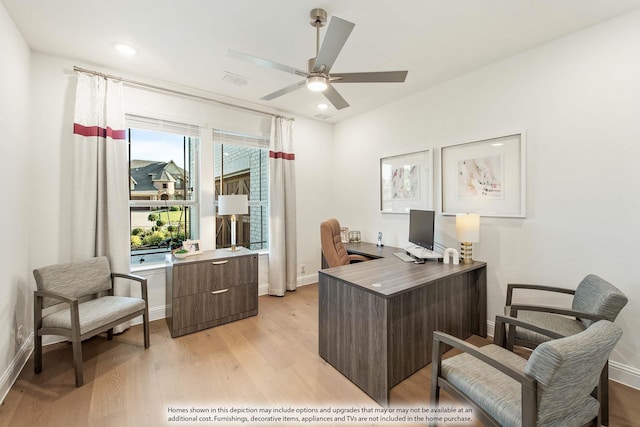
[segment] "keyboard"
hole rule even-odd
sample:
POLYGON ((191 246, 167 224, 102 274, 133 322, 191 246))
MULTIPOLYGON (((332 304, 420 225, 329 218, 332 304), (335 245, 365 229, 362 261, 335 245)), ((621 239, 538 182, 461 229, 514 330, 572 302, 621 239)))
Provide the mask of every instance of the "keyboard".
POLYGON ((413 262, 417 260, 404 252, 396 252, 392 254, 404 262, 413 262))
POLYGON ((436 259, 443 258, 443 255, 437 253, 421 247, 415 246, 406 249, 409 254, 414 257, 418 259, 436 259))

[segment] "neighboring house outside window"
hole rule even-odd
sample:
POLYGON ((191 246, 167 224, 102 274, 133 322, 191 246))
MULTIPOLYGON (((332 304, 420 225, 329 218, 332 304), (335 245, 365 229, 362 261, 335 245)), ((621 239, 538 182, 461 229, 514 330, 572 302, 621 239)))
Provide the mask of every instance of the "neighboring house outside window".
POLYGON ((190 135, 196 135, 199 131, 190 126, 171 123, 171 132, 156 130, 163 121, 127 116, 128 125, 135 125, 128 128, 130 177, 130 218, 131 266, 164 263, 166 254, 174 248, 179 247, 185 239, 197 239, 198 216, 197 191, 198 183, 196 170, 199 139, 190 135), (184 132, 178 134, 184 127, 184 132))

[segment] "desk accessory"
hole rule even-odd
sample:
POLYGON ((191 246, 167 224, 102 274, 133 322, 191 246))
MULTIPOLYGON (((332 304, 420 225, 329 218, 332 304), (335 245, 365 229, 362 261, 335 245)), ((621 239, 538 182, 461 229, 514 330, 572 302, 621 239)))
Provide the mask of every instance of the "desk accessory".
POLYGON ((451 255, 453 265, 458 265, 459 263, 459 254, 457 250, 453 248, 447 248, 444 252, 443 256, 444 256, 443 262, 446 264, 449 264, 449 258, 451 255))

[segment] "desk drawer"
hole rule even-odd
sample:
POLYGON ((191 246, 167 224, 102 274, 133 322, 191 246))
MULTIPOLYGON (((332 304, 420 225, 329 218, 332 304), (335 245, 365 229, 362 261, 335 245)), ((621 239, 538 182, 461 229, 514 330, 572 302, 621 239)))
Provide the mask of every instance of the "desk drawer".
POLYGON ((211 260, 181 265, 174 266, 174 281, 173 296, 174 298, 198 294, 205 292, 222 290, 237 286, 242 286, 248 284, 257 284, 257 266, 258 260, 257 255, 246 256, 211 260))

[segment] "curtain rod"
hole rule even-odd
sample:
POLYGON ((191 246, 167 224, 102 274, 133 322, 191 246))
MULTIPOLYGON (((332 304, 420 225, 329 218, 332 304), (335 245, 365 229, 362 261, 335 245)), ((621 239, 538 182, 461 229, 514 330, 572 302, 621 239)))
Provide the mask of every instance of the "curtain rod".
POLYGON ((134 85, 170 93, 178 95, 185 96, 202 100, 219 104, 233 108, 240 109, 260 114, 278 118, 282 118, 293 121, 295 120, 294 118, 276 114, 265 111, 242 106, 199 95, 180 91, 129 79, 118 76, 108 74, 75 66, 74 65, 73 70, 76 71, 121 81, 127 83, 134 85))

